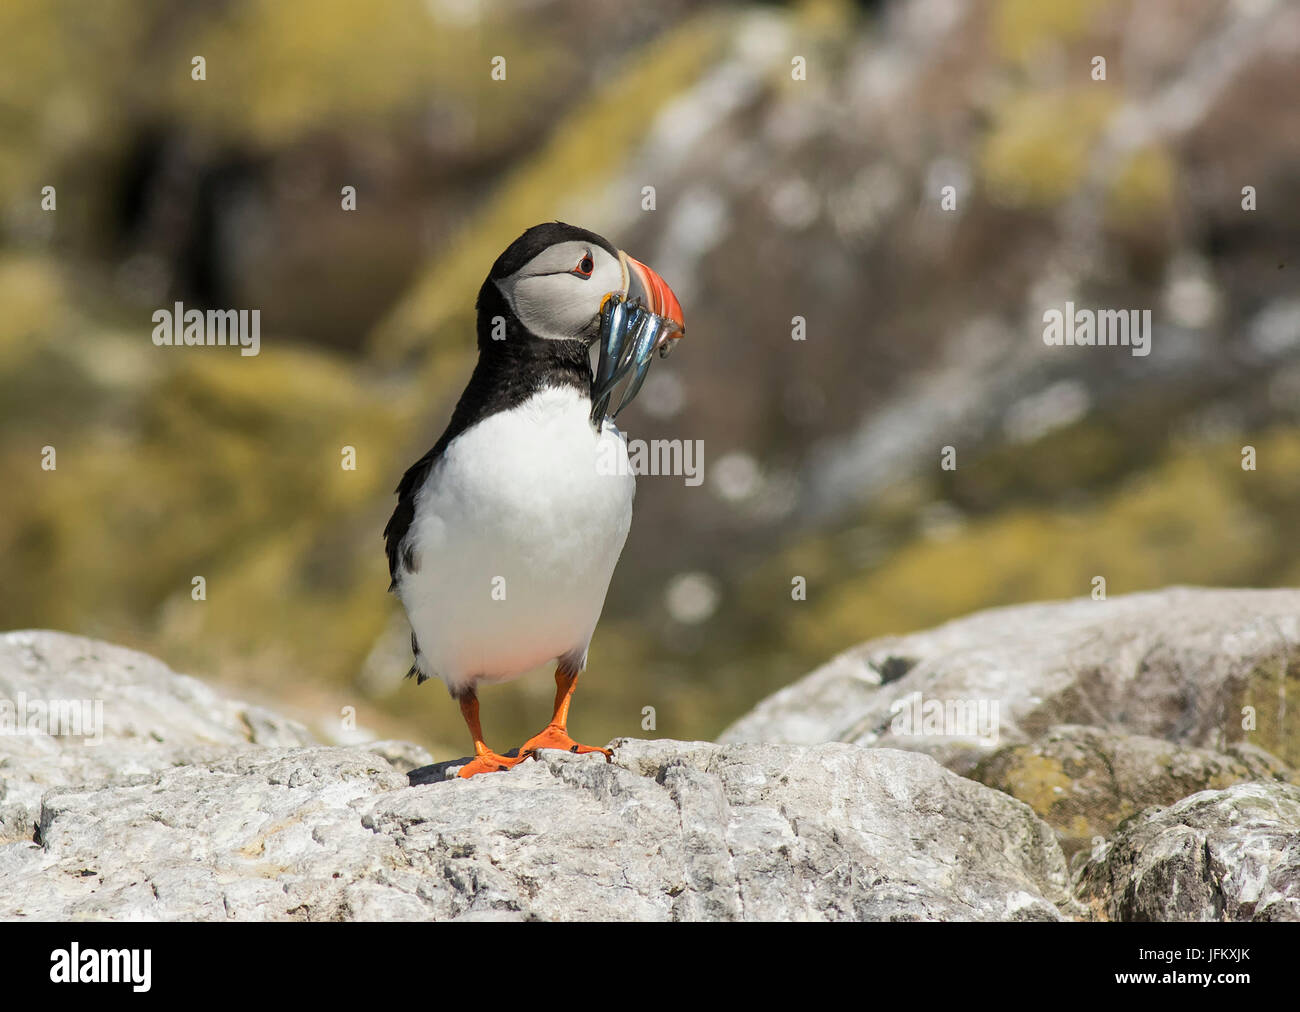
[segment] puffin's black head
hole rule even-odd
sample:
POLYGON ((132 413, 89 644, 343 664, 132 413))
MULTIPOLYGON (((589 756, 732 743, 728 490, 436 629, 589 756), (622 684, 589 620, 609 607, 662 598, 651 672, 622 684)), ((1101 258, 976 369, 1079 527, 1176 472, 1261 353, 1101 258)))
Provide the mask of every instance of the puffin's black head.
POLYGON ((585 347, 598 335, 600 312, 606 296, 614 293, 641 298, 651 311, 670 318, 683 328, 681 306, 665 282, 654 271, 614 247, 607 239, 587 230, 560 222, 549 222, 529 228, 497 258, 478 296, 478 338, 480 350, 517 340, 578 341, 585 347))

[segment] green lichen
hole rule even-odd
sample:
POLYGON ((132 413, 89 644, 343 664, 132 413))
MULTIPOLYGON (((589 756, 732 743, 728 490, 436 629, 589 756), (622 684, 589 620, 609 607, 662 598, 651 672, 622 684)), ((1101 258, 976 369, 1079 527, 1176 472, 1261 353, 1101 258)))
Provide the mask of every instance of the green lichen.
POLYGON ((1233 712, 1227 717, 1238 726, 1232 729, 1233 740, 1245 740, 1270 752, 1292 767, 1300 766, 1300 659, 1280 653, 1269 662, 1260 665, 1250 673, 1233 712), (1240 726, 1248 719, 1245 709, 1251 708, 1254 725, 1252 730, 1240 726))

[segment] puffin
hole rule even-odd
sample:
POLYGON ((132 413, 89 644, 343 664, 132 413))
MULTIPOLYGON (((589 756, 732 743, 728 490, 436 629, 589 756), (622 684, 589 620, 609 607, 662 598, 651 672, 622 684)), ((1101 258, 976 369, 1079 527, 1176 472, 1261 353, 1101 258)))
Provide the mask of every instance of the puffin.
POLYGON ((405 472, 395 491, 399 500, 383 532, 391 582, 410 622, 413 663, 406 677, 441 679, 461 710, 475 753, 458 771, 461 778, 510 769, 546 748, 613 758, 610 749, 577 743, 567 733, 569 707, 631 523, 635 484, 624 437, 608 410, 612 390, 636 367, 614 416, 641 384, 652 344, 663 354, 685 332, 682 307, 663 277, 592 231, 555 220, 529 228, 496 257, 477 295, 477 363, 441 437, 405 472), (516 749, 496 753, 486 745, 479 718, 479 686, 504 682, 553 663, 556 691, 550 723, 516 749), (643 316, 657 337, 644 342, 646 327, 639 328, 635 351, 622 351, 632 326, 629 314, 643 316), (593 375, 593 346, 599 342, 599 366, 593 375))

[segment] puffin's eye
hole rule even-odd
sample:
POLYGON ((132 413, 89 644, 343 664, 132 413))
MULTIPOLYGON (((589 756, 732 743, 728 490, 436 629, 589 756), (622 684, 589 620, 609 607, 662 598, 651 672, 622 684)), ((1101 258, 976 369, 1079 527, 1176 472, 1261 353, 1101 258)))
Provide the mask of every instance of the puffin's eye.
POLYGON ((594 261, 590 252, 586 252, 582 258, 571 272, 576 275, 585 279, 590 277, 594 269, 594 261))

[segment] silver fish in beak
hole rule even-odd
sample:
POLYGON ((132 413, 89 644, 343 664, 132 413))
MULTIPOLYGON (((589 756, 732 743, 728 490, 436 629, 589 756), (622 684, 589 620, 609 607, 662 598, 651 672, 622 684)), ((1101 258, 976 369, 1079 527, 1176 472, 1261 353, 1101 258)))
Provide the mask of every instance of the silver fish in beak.
POLYGON ((665 358, 684 333, 684 319, 680 303, 665 281, 649 267, 620 251, 619 258, 623 267, 624 289, 609 293, 602 304, 598 337, 599 354, 591 392, 593 424, 599 426, 605 416, 616 417, 634 398, 643 384, 656 351, 665 358), (612 410, 608 410, 615 391, 626 378, 626 382, 612 410))

